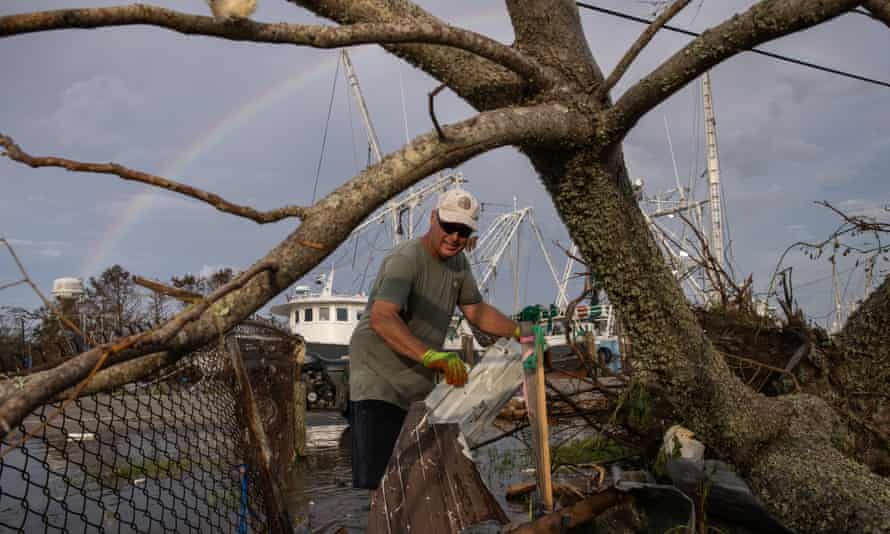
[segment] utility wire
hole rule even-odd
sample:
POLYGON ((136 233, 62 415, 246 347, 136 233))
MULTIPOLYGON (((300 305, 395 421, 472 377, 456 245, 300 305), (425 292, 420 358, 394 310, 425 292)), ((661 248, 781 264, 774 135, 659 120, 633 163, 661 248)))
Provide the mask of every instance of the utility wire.
MULTIPOLYGON (((821 71, 856 80, 885 87, 890 88, 890 82, 875 79, 820 65, 799 59, 786 56, 756 48, 745 50, 777 60, 791 63, 821 71)), ((583 2, 576 2, 577 6, 590 10, 601 13, 648 25, 654 21, 644 18, 635 16, 625 13, 588 4, 583 2)), ((698 37, 702 34, 665 24, 662 29, 664 29, 689 36, 698 37)), ((855 10, 856 13, 874 18, 871 14, 855 10)))

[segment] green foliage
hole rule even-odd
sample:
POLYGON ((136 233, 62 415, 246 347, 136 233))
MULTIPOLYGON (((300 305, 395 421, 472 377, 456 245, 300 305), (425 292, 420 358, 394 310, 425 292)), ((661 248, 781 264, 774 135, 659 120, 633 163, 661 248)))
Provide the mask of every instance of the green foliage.
POLYGON ((674 445, 670 454, 666 453, 663 448, 660 448, 653 466, 653 470, 658 477, 663 477, 667 476, 666 466, 669 458, 675 458, 680 456, 680 452, 682 445, 676 436, 674 436, 674 445))
POLYGON ((569 441, 551 450, 551 456, 554 469, 560 465, 573 465, 589 463, 601 463, 615 460, 626 456, 634 451, 610 439, 597 436, 569 441))
POLYGON ((116 468, 113 473, 114 477, 126 480, 134 480, 145 477, 157 479, 160 478, 178 478, 182 473, 191 470, 192 462, 187 459, 178 461, 168 460, 164 460, 156 462, 147 462, 140 465, 129 464, 116 468))
POLYGON ((633 428, 639 429, 643 429, 650 425, 653 421, 652 412, 652 399, 650 393, 642 385, 637 382, 633 382, 629 386, 621 395, 616 404, 616 411, 615 415, 619 418, 625 420, 627 424, 633 428))

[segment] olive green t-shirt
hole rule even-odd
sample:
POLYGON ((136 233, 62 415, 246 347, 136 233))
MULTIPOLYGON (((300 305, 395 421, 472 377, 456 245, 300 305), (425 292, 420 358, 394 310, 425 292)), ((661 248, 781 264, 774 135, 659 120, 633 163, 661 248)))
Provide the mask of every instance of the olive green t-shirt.
POLYGON ((441 350, 455 306, 480 303, 482 299, 465 254, 459 254, 444 261, 434 258, 418 238, 397 245, 384 259, 376 279, 371 289, 365 312, 353 333, 350 343, 350 399, 354 401, 365 400, 383 400, 407 410, 412 402, 423 399, 434 387, 434 372, 415 360, 397 353, 370 327, 370 308, 377 299, 400 305, 400 315, 413 335, 434 349, 441 350))

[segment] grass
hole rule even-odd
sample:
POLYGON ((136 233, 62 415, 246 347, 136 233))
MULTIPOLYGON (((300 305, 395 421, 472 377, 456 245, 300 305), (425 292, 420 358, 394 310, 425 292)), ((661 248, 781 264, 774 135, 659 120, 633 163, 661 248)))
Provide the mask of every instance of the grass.
POLYGON ((552 465, 556 466, 563 465, 573 465, 589 463, 604 463, 624 457, 634 452, 633 450, 623 446, 611 439, 598 437, 588 437, 567 442, 551 450, 552 465))

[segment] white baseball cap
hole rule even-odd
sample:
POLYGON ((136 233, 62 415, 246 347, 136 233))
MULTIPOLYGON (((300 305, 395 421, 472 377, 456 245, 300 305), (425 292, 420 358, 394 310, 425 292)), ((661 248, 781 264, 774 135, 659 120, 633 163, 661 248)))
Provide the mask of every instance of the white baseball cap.
POLYGON ((480 205, 474 196, 467 191, 462 189, 451 189, 441 194, 438 199, 437 208, 438 216, 443 222, 464 224, 469 227, 475 232, 478 228, 478 222, 480 211, 480 205))

